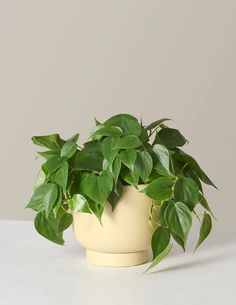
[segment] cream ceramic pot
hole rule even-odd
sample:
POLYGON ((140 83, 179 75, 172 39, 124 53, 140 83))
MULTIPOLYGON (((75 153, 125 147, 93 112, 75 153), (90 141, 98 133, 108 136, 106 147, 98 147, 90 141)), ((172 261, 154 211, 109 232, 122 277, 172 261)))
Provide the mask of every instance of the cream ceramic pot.
MULTIPOLYGON (((106 266, 130 266, 145 263, 148 259, 148 251, 150 247, 151 238, 153 231, 149 223, 149 213, 152 202, 152 200, 132 186, 124 186, 122 195, 113 212, 110 205, 107 202, 102 218, 102 226, 94 215, 86 213, 73 213, 73 229, 76 238, 82 246, 86 248, 86 258, 89 263, 106 266)), ((145 186, 140 184, 139 190, 145 186)))

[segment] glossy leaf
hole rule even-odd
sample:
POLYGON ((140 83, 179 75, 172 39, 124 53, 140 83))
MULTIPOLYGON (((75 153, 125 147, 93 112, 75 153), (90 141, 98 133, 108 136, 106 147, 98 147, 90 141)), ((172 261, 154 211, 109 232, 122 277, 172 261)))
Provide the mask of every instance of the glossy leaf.
POLYGON ((158 173, 164 176, 169 175, 169 176, 173 175, 170 173, 170 157, 169 152, 167 148, 160 144, 155 144, 153 147, 153 152, 154 152, 157 159, 157 161, 154 168, 156 169, 158 173))
POLYGON ((123 133, 122 129, 120 127, 116 126, 111 126, 97 125, 95 129, 91 136, 93 138, 91 139, 96 139, 98 140, 104 136, 110 137, 117 136, 121 136, 123 133))
POLYGON ((139 181, 139 175, 137 171, 136 170, 132 171, 126 167, 123 166, 121 169, 121 170, 120 174, 123 180, 127 183, 131 185, 132 185, 137 188, 139 181))
POLYGON ((118 154, 113 164, 112 169, 112 174, 114 181, 114 185, 116 185, 120 174, 121 166, 120 156, 118 154))
POLYGON ((177 150, 176 150, 174 155, 177 160, 179 160, 183 162, 188 164, 190 168, 194 171, 201 180, 203 182, 216 188, 217 190, 217 188, 215 185, 203 171, 200 167, 196 160, 192 157, 181 150, 179 149, 177 150))
POLYGON ((56 183, 60 186, 62 187, 64 194, 66 191, 67 184, 68 178, 68 170, 69 172, 68 162, 65 160, 57 170, 50 175, 50 179, 51 181, 56 183))
POLYGON ((208 236, 210 234, 212 227, 212 221, 210 215, 205 212, 204 215, 200 230, 200 234, 199 237, 195 250, 196 252, 196 250, 208 236))
POLYGON ((171 234, 173 238, 183 250, 184 252, 185 250, 185 244, 183 240, 177 235, 175 233, 171 232, 171 234))
POLYGON ((114 187, 108 198, 108 202, 109 202, 112 208, 113 211, 115 207, 118 202, 119 201, 123 191, 123 184, 118 180, 115 189, 114 187))
POLYGON ((86 198, 80 194, 74 194, 72 198, 68 201, 69 207, 72 211, 76 212, 91 213, 89 206, 89 205, 86 198))
POLYGON ((27 206, 27 208, 31 208, 37 211, 40 211, 45 210, 46 212, 46 216, 48 216, 53 206, 56 201, 58 192, 57 187, 54 183, 45 183, 41 185, 35 190, 35 191, 27 206))
POLYGON ((121 138, 120 139, 119 143, 117 144, 115 148, 122 149, 130 149, 135 148, 141 145, 141 143, 138 137, 134 135, 129 135, 125 136, 121 138))
POLYGON ((170 244, 158 255, 157 255, 150 265, 146 270, 145 273, 149 271, 149 270, 153 268, 158 264, 159 264, 161 260, 165 258, 169 253, 171 250, 173 246, 170 244))
POLYGON ((169 149, 175 148, 176 147, 180 147, 184 145, 187 141, 177 129, 167 128, 162 128, 158 133, 158 137, 163 144, 169 149))
POLYGON ((166 201, 162 202, 162 203, 158 211, 158 222, 161 226, 165 226, 166 225, 165 218, 165 211, 168 206, 170 203, 169 201, 166 201))
POLYGON ((161 253, 165 250, 168 245, 170 241, 170 232, 168 228, 162 227, 161 226, 157 228, 153 234, 151 242, 153 258, 154 259, 161 253))
POLYGON ((193 210, 198 201, 199 194, 199 190, 198 186, 195 181, 191 178, 185 177, 180 177, 177 181, 174 188, 174 195, 175 201, 179 201, 184 203, 188 206, 191 211, 193 210))
POLYGON ((67 141, 63 146, 61 150, 61 157, 67 157, 65 158, 70 159, 76 151, 77 149, 77 144, 72 141, 67 141))
POLYGON ((83 182, 82 187, 82 188, 86 195, 96 202, 102 205, 104 205, 112 190, 113 186, 113 180, 111 174, 107 171, 102 171, 99 175, 89 174, 87 174, 83 182))
POLYGON ((65 141, 64 141, 60 138, 59 134, 50 134, 52 135, 38 136, 33 136, 32 138, 32 142, 37 145, 40 146, 45 147, 50 149, 54 149, 61 148, 65 141))
POLYGON ((184 203, 180 202, 177 202, 174 204, 169 205, 165 212, 165 219, 166 223, 171 231, 178 235, 184 242, 185 245, 188 235, 188 234, 192 224, 192 218, 191 213, 189 209, 184 203))
POLYGON ((67 142, 72 142, 77 143, 77 142, 79 138, 79 133, 76 133, 76 134, 67 140, 67 142))
POLYGON ((108 161, 109 165, 113 165, 112 164, 117 154, 119 149, 118 150, 117 146, 119 143, 119 137, 115 136, 116 137, 109 137, 104 139, 101 144, 101 151, 105 159, 108 161))
POLYGON ((166 200, 170 198, 172 194, 172 192, 173 182, 171 178, 167 177, 160 177, 150 183, 142 192, 144 192, 146 195, 155 200, 161 201, 162 200, 166 200))
POLYGON ((60 221, 58 227, 58 232, 62 232, 68 228, 72 223, 73 222, 73 218, 71 214, 69 213, 65 213, 60 219, 60 221))
POLYGON ((34 226, 38 233, 47 239, 53 242, 61 245, 64 244, 64 240, 63 237, 62 232, 58 232, 58 230, 60 218, 55 218, 53 214, 54 213, 50 213, 49 217, 47 218, 44 212, 39 212, 36 217, 34 221, 34 226))
POLYGON ((60 187, 58 187, 58 193, 56 201, 53 208, 53 213, 55 218, 57 218, 59 211, 60 208, 62 204, 62 188, 60 187))
POLYGON ((102 166, 104 158, 104 157, 101 151, 101 144, 96 141, 92 141, 92 142, 87 144, 82 150, 75 153, 73 165, 72 164, 73 169, 78 170, 94 170, 99 172, 102 170, 102 166))
POLYGON ((122 163, 126 166, 132 171, 134 170, 135 160, 136 162, 137 153, 135 149, 129 149, 122 151, 120 154, 120 159, 122 163))
POLYGON ((145 184, 147 179, 151 173, 153 166, 153 162, 151 157, 147 151, 146 150, 142 151, 137 150, 137 158, 135 164, 135 170, 145 184))
POLYGON ((141 126, 136 118, 128 114, 119 114, 112 117, 105 122, 104 125, 115 126, 119 126, 123 131, 123 135, 132 135, 139 136, 141 132, 141 126))
POLYGON ((35 190, 41 185, 45 182, 46 176, 43 170, 41 169, 40 169, 37 176, 34 186, 34 190, 35 190))
POLYGON ((54 156, 49 159, 43 164, 42 168, 47 175, 49 175, 53 172, 57 170, 62 165, 66 159, 63 157, 54 156))
POLYGON ((215 217, 211 210, 205 197, 201 194, 199 194, 199 198, 198 202, 213 216, 215 219, 215 217))
POLYGON ((40 156, 47 160, 54 156, 58 156, 59 158, 61 150, 62 149, 52 149, 50 150, 41 152, 37 152, 40 156))

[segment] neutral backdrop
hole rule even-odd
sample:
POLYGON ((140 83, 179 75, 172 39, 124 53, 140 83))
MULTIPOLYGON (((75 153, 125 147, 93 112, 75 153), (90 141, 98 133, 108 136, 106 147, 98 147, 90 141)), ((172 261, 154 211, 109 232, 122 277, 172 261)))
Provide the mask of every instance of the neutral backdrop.
POLYGON ((41 163, 40 159, 36 159, 36 149, 31 142, 31 136, 58 132, 64 137, 68 137, 79 131, 81 135, 81 142, 87 138, 95 117, 102 121, 112 115, 119 113, 129 113, 142 118, 145 123, 163 117, 168 117, 174 120, 170 125, 179 128, 190 142, 186 150, 193 154, 221 191, 207 188, 206 193, 217 217, 216 230, 236 231, 235 220, 236 207, 235 196, 235 146, 236 58, 236 0, 181 0, 175 1, 141 0, 76 1, 44 0, 0 0, 0 99, 1 167, 0 182, 1 190, 0 219, 33 219, 33 212, 23 209, 31 195, 35 177, 41 163))

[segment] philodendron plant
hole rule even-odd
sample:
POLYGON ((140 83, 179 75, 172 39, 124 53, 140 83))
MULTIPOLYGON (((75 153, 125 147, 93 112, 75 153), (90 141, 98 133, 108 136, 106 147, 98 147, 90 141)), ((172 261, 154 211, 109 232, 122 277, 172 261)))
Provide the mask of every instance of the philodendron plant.
POLYGON ((150 226, 155 218, 154 232, 151 243, 153 259, 149 269, 153 267, 170 252, 172 245, 171 240, 175 241, 185 250, 186 241, 192 224, 192 217, 196 216, 199 220, 202 214, 199 238, 197 242, 196 248, 204 241, 211 231, 212 223, 211 217, 212 213, 203 192, 202 183, 216 187, 193 158, 180 148, 188 142, 178 130, 166 126, 167 118, 158 120, 148 125, 144 125, 134 117, 128 114, 120 114, 110 118, 102 124, 95 119, 96 127, 92 130, 89 140, 81 147, 76 144, 79 138, 78 134, 67 140, 63 140, 58 134, 32 137, 33 143, 48 150, 37 153, 45 160, 38 174, 33 194, 27 206, 37 212, 34 224, 37 232, 49 240, 58 244, 64 244, 63 233, 72 223, 72 211, 94 214, 100 222, 107 201, 114 210, 119 201, 124 185, 133 185, 136 189, 140 183, 146 185, 141 191, 151 198, 153 203, 150 212, 150 226), (203 212, 199 215, 196 210, 197 205, 202 206, 203 212))

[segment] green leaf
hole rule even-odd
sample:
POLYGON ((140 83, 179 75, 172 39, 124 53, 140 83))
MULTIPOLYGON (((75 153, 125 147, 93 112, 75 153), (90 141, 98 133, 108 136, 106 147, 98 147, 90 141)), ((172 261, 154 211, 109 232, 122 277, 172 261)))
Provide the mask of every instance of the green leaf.
POLYGON ((87 143, 85 147, 80 151, 77 151, 75 154, 74 161, 72 165, 73 169, 78 170, 94 170, 99 172, 102 170, 102 166, 104 158, 102 153, 101 150, 101 144, 96 141, 92 141, 87 143))
POLYGON ((178 235, 184 242, 185 245, 188 235, 188 234, 192 224, 192 218, 191 213, 189 209, 184 203, 180 202, 177 202, 174 204, 169 205, 165 212, 165 219, 166 223, 171 231, 178 235))
POLYGON ((64 213, 62 217, 61 216, 60 221, 58 227, 58 232, 63 232, 65 230, 72 224, 73 220, 73 216, 69 213, 64 213))
POLYGON ((167 118, 162 118, 164 119, 157 120, 150 124, 146 127, 144 128, 147 130, 151 130, 157 127, 162 123, 165 121, 171 120, 167 118))
POLYGON ((62 149, 52 149, 52 150, 40 152, 37 152, 40 156, 47 160, 54 156, 58 156, 59 158, 61 150, 62 149))
POLYGON ((137 188, 139 180, 139 175, 136 170, 132 171, 130 171, 127 167, 123 166, 121 169, 121 170, 120 174, 123 180, 128 184, 132 185, 137 188))
POLYGON ((179 201, 184 203, 188 206, 191 211, 193 210, 195 206, 198 201, 199 194, 199 190, 198 186, 195 181, 191 178, 185 177, 180 177, 177 181, 174 188, 174 195, 175 201, 179 201))
POLYGON ((65 158, 70 159, 76 151, 77 149, 77 144, 72 141, 67 141, 63 146, 61 150, 61 157, 67 157, 65 158))
POLYGON ((184 252, 185 250, 185 244, 183 240, 177 235, 175 233, 171 232, 171 234, 173 238, 179 245, 183 250, 184 252))
POLYGON ((210 212, 211 215, 215 218, 215 217, 211 210, 205 197, 201 194, 199 194, 199 197, 198 202, 209 212, 210 212))
POLYGON ((210 215, 205 212, 204 215, 203 220, 201 225, 199 238, 194 252, 197 250, 197 249, 208 236, 210 234, 212 227, 212 221, 210 215))
POLYGON ((150 266, 149 265, 148 269, 146 269, 145 273, 156 266, 162 259, 168 255, 171 250, 173 246, 170 243, 159 255, 155 257, 155 258, 152 262, 150 266))
POLYGON ((97 127, 96 125, 94 132, 93 130, 91 137, 93 138, 91 139, 96 139, 98 140, 104 136, 110 137, 117 136, 121 136, 123 133, 122 129, 120 127, 116 126, 110 126, 98 125, 97 127))
POLYGON ((112 173, 114 181, 114 185, 116 185, 120 174, 121 167, 121 163, 119 155, 118 154, 113 164, 112 171, 112 173))
POLYGON ((45 162, 42 166, 43 171, 48 175, 49 175, 53 172, 56 171, 60 166, 61 168, 62 162, 63 164, 66 159, 63 157, 53 156, 45 162))
POLYGON ((62 191, 61 187, 58 187, 58 194, 55 205, 54 204, 53 213, 55 218, 59 217, 58 216, 59 210, 62 204, 62 191))
POLYGON ((37 232, 44 237, 49 240, 53 242, 61 245, 65 243, 64 242, 62 232, 58 232, 58 229, 60 218, 55 218, 52 212, 47 219, 44 212, 39 212, 36 217, 34 221, 34 225, 37 232))
POLYGON ((170 232, 168 228, 162 227, 158 227, 153 234, 151 242, 153 257, 154 260, 159 254, 163 252, 168 245, 170 241, 170 232))
POLYGON ((190 177, 191 178, 196 182, 198 186, 200 191, 203 193, 203 190, 201 182, 197 175, 189 166, 185 166, 183 172, 184 176, 190 177))
POLYGON ((134 135, 129 135, 125 136, 121 138, 120 139, 119 143, 117 144, 115 148, 120 149, 130 149, 135 148, 141 145, 141 143, 138 137, 134 135))
POLYGON ((111 175, 108 171, 102 171, 99 175, 89 174, 87 174, 83 180, 82 184, 82 188, 85 194, 90 198, 96 202, 102 205, 104 205, 112 190, 113 186, 113 179, 111 175))
POLYGON ((115 189, 114 187, 108 198, 108 202, 109 202, 112 208, 113 211, 120 198, 122 194, 123 188, 123 184, 118 180, 115 189))
POLYGON ((76 133, 76 134, 67 140, 67 142, 72 142, 77 143, 77 142, 79 138, 79 133, 76 133))
POLYGON ((126 166, 132 171, 134 170, 135 160, 136 162, 137 153, 135 149, 127 149, 129 150, 125 150, 120 153, 120 159, 122 163, 126 166))
POLYGON ((166 176, 167 175, 171 176, 172 175, 170 172, 170 158, 168 149, 162 145, 160 144, 155 144, 153 147, 153 153, 154 151, 156 158, 157 156, 157 161, 154 167, 160 175, 166 176))
POLYGON ((104 157, 108 162, 110 166, 111 166, 118 152, 118 149, 115 147, 118 145, 119 141, 119 137, 115 136, 116 137, 109 137, 104 139, 101 144, 101 150, 104 157))
POLYGON ((178 148, 175 152, 174 157, 178 160, 188 164, 191 169, 195 172, 202 182, 203 182, 216 188, 217 190, 217 188, 215 185, 203 171, 200 167, 196 160, 194 158, 187 154, 183 151, 179 149, 178 148))
POLYGON ((145 150, 143 151, 137 151, 137 158, 135 164, 135 170, 141 178, 144 184, 151 173, 153 165, 152 159, 148 152, 145 150))
POLYGON ((41 185, 45 182, 46 176, 42 169, 40 169, 37 176, 34 186, 34 191, 41 185))
POLYGON ((184 145, 187 141, 177 129, 167 128, 162 128, 158 133, 158 137, 163 144, 169 149, 175 148, 176 147, 180 147, 184 145))
POLYGON ((153 181, 143 190, 140 192, 143 192, 152 199, 161 201, 162 200, 166 200, 170 198, 172 194, 172 192, 173 182, 171 178, 167 177, 160 177, 153 181))
POLYGON ((59 134, 50 134, 52 135, 38 136, 33 136, 32 138, 32 142, 37 145, 40 146, 45 147, 50 149, 54 149, 61 148, 65 141, 64 141, 60 138, 59 134))
POLYGON ((92 199, 88 199, 90 209, 92 212, 97 218, 101 225, 102 225, 102 224, 101 220, 104 209, 104 205, 91 200, 92 199))
POLYGON ((89 205, 86 198, 80 194, 75 194, 69 201, 68 203, 71 210, 76 212, 91 213, 89 206, 89 205))
POLYGON ((158 223, 163 226, 167 225, 166 224, 164 214, 165 216, 165 211, 168 206, 170 203, 169 201, 166 201, 162 202, 162 203, 158 211, 158 223))
POLYGON ((128 114, 119 114, 112 117, 105 122, 104 125, 111 126, 119 126, 123 131, 123 135, 134 135, 138 137, 141 133, 141 126, 136 118, 128 114))
POLYGON ((58 185, 62 187, 64 194, 66 191, 67 184, 68 178, 68 173, 69 169, 68 162, 66 161, 64 161, 58 169, 50 175, 50 180, 58 184, 58 185))
POLYGON ((54 183, 45 183, 41 185, 35 190, 35 191, 30 201, 26 207, 31 208, 37 211, 40 211, 45 210, 46 212, 46 216, 48 216, 53 206, 56 201, 58 192, 57 187, 54 183))

